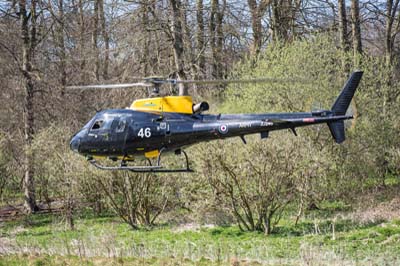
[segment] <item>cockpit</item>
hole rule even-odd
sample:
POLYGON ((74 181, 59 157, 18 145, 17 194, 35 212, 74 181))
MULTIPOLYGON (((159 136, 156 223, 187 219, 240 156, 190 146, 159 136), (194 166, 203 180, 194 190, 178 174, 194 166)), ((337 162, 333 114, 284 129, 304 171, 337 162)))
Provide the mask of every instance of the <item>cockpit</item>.
POLYGON ((133 119, 132 114, 123 110, 110 110, 98 113, 78 132, 71 138, 70 145, 71 150, 81 153, 87 150, 91 151, 96 150, 100 152, 108 152, 110 149, 115 150, 119 149, 118 144, 124 138, 128 131, 129 124, 133 119))
POLYGON ((115 130, 115 132, 119 133, 124 131, 126 127, 127 123, 127 117, 126 115, 116 114, 105 114, 98 117, 95 117, 94 121, 91 121, 90 125, 88 122, 88 128, 90 132, 105 130, 111 130, 111 129, 115 130))

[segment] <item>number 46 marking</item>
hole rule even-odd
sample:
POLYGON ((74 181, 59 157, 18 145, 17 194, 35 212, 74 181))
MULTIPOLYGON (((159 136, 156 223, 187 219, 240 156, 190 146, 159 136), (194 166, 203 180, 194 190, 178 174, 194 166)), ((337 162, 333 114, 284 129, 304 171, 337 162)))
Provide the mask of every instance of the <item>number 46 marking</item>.
POLYGON ((150 138, 151 136, 151 129, 149 128, 140 128, 139 133, 138 131, 138 136, 142 138, 147 137, 145 138, 150 138))

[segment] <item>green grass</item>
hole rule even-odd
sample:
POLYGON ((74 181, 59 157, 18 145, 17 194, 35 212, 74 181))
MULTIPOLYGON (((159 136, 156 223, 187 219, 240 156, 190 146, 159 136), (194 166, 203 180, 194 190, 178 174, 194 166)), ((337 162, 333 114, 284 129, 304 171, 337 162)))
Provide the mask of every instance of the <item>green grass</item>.
MULTIPOLYGON (((76 231, 68 230, 60 217, 47 215, 38 215, 30 216, 20 221, 3 223, 0 227, 0 237, 11 241, 12 245, 11 249, 18 254, 36 254, 40 256, 28 265, 64 265, 76 265, 76 259, 89 258, 88 265, 97 265, 97 260, 91 258, 107 259, 111 258, 130 259, 131 265, 136 265, 135 259, 143 259, 147 265, 165 265, 176 260, 187 260, 184 265, 189 265, 194 262, 206 261, 205 265, 215 262, 222 262, 227 263, 234 258, 261 262, 278 260, 297 261, 311 253, 323 260, 335 260, 339 258, 345 260, 362 261, 369 257, 375 261, 382 259, 395 261, 400 253, 400 221, 394 221, 381 224, 356 224, 349 220, 343 219, 332 220, 327 214, 336 209, 346 208, 345 203, 327 203, 322 210, 313 212, 303 219, 295 226, 292 219, 282 219, 274 234, 267 236, 259 232, 242 232, 235 226, 225 227, 203 228, 196 230, 182 230, 178 227, 162 226, 149 230, 143 229, 135 231, 115 217, 109 216, 97 218, 89 215, 76 219, 76 231), (63 258, 68 259, 68 264, 62 264, 63 258), (335 225, 335 234, 333 234, 332 226, 333 220, 335 225), (46 256, 49 254, 57 256, 46 256)), ((0 258, 0 265, 21 265, 17 262, 24 259, 19 256, 9 256, 0 258)), ((113 259, 110 263, 116 263, 113 259)))
POLYGON ((400 178, 398 177, 399 176, 387 174, 383 179, 381 178, 371 177, 364 180, 363 185, 365 189, 367 189, 379 187, 384 183, 387 187, 396 187, 400 185, 400 178))
MULTIPOLYGON (((159 265, 165 265, 163 266, 172 265, 202 266, 213 265, 230 265, 230 262, 213 262, 204 258, 195 262, 184 258, 149 258, 145 259, 129 258, 106 258, 102 257, 86 258, 81 258, 77 256, 53 256, 43 255, 39 256, 19 255, 11 255, 7 256, 0 256, 0 266, 20 266, 24 265, 35 266, 63 266, 67 265, 76 266, 89 266, 106 265, 119 266, 123 265, 130 266, 159 265)), ((247 262, 246 265, 260 265, 256 262, 247 262)))

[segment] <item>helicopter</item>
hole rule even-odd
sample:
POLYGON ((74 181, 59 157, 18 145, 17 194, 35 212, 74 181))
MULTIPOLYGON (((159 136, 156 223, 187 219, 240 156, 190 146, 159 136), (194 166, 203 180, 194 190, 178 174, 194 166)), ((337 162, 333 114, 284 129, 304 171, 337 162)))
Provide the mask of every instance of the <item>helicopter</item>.
MULTIPOLYGON (((195 81, 155 78, 148 78, 140 83, 109 85, 70 86, 71 89, 124 88, 138 86, 153 87, 153 92, 150 98, 135 100, 128 109, 111 109, 100 111, 80 130, 71 137, 70 144, 71 150, 85 156, 92 165, 103 170, 128 170, 134 172, 194 172, 190 167, 187 153, 182 149, 188 146, 202 142, 239 136, 246 145, 245 135, 259 133, 262 140, 268 138, 271 131, 289 129, 297 136, 296 128, 318 124, 326 123, 335 142, 341 144, 345 139, 345 133, 344 120, 352 119, 353 115, 346 115, 347 110, 363 75, 363 71, 356 71, 351 74, 330 110, 319 110, 308 112, 282 113, 248 114, 202 114, 209 109, 209 105, 206 101, 194 104, 191 96, 159 96, 159 87, 164 84, 197 83, 195 81), (178 155, 184 154, 184 168, 169 168, 164 166, 161 161, 162 156, 169 152, 173 152, 178 155), (132 165, 136 157, 144 157, 149 161, 149 165, 132 165), (102 165, 97 161, 102 158, 107 158, 120 164, 113 166, 102 165), (155 165, 151 164, 151 160, 155 160, 155 165)), ((225 83, 242 82, 251 82, 251 80, 233 80, 225 83)), ((216 81, 197 81, 204 83, 219 83, 216 81)))

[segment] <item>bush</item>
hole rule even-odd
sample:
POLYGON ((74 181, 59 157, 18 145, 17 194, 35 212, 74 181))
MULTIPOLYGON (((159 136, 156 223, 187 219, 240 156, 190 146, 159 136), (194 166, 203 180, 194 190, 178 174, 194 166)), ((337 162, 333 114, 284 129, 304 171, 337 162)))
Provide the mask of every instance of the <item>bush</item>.
MULTIPOLYGON (((385 175, 397 159, 400 132, 395 119, 400 113, 398 99, 392 95, 398 95, 399 85, 393 81, 392 68, 386 65, 384 57, 365 56, 360 59, 364 75, 353 104, 353 111, 357 118, 355 123, 347 123, 347 142, 343 145, 339 146, 334 143, 326 125, 320 125, 299 130, 301 136, 297 139, 284 133, 270 138, 265 142, 257 141, 241 148, 235 141, 224 144, 212 144, 202 153, 207 155, 202 158, 204 175, 208 178, 218 202, 232 212, 242 230, 261 230, 269 234, 285 208, 289 203, 297 203, 300 215, 308 204, 331 198, 348 199, 364 188, 363 183, 367 178, 378 178, 385 175)), ((342 52, 328 36, 318 36, 312 39, 296 41, 286 46, 270 46, 257 60, 251 59, 238 65, 233 75, 239 78, 266 77, 300 79, 300 83, 285 82, 265 85, 257 83, 249 85, 239 90, 236 86, 229 87, 225 93, 225 101, 221 108, 222 112, 294 112, 312 110, 316 105, 320 109, 330 109, 349 73, 343 73, 343 62, 352 62, 352 54, 342 52)))

